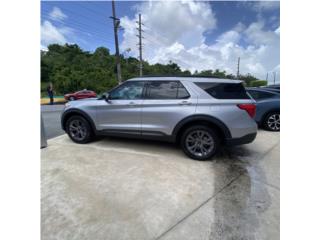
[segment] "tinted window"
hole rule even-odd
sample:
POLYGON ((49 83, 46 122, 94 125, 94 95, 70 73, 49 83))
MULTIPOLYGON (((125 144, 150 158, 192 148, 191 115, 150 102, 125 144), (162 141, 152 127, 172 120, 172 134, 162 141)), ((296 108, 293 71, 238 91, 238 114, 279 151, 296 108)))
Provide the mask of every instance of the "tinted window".
POLYGON ((150 81, 148 85, 147 96, 148 99, 179 99, 188 98, 190 95, 181 83, 177 81, 150 81))
POLYGON ((139 82, 133 81, 131 82, 127 82, 121 85, 115 89, 111 91, 110 96, 111 99, 127 100, 136 99, 141 99, 144 85, 144 82, 139 82))
POLYGON ((190 95, 186 89, 183 85, 183 84, 179 82, 178 87, 178 94, 177 98, 180 99, 185 99, 190 97, 190 95))
POLYGON ((256 100, 258 99, 262 99, 271 98, 275 96, 275 94, 269 92, 259 91, 252 90, 248 90, 249 94, 256 100))
POLYGON ((91 92, 86 90, 82 90, 75 93, 78 94, 85 94, 91 92))
POLYGON ((194 83, 198 86, 204 90, 213 97, 219 99, 250 99, 241 83, 217 83, 201 82, 199 83, 194 83))

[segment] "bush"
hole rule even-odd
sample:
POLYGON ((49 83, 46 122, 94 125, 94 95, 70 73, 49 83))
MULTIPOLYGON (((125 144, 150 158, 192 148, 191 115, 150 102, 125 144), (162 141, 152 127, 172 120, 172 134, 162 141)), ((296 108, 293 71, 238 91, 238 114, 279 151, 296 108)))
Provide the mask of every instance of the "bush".
POLYGON ((251 87, 255 87, 266 86, 267 85, 267 81, 263 80, 257 80, 255 81, 251 81, 249 86, 251 87))

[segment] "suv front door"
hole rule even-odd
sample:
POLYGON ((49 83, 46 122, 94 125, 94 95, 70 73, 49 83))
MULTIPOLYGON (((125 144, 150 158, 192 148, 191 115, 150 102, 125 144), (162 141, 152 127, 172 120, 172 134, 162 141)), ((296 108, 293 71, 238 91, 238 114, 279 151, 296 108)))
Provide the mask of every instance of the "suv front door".
POLYGON ((191 95, 180 81, 162 81, 149 81, 146 85, 145 99, 142 103, 142 115, 141 119, 142 123, 142 135, 171 135, 172 132, 177 123, 186 117, 195 112, 197 101, 197 97, 191 95))
POLYGON ((144 85, 144 81, 128 81, 114 89, 109 93, 109 97, 108 101, 103 100, 99 101, 97 108, 97 117, 98 123, 97 130, 103 130, 117 132, 139 134, 141 133, 141 108, 144 85))

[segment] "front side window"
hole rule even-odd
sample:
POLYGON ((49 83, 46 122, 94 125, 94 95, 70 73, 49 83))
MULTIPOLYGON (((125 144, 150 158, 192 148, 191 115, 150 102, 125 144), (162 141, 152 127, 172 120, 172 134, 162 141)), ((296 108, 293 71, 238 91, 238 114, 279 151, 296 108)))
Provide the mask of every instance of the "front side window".
POLYGON ((241 83, 220 83, 214 82, 216 83, 208 82, 196 82, 195 84, 213 97, 217 99, 250 99, 245 90, 245 89, 241 83))
POLYGON ((134 81, 130 82, 127 82, 121 85, 115 89, 111 91, 110 95, 110 99, 117 100, 127 100, 142 99, 142 94, 144 86, 144 82, 139 82, 134 81))
POLYGON ((151 81, 148 85, 146 96, 147 99, 183 99, 191 97, 183 85, 178 81, 151 81))

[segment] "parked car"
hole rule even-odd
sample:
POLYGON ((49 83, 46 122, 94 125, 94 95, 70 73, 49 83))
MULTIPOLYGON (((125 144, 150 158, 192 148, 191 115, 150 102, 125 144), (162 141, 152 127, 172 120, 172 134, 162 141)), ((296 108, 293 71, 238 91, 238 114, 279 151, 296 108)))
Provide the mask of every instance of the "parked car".
POLYGON ((280 84, 272 84, 274 85, 269 85, 263 87, 266 88, 276 89, 280 90, 280 84))
POLYGON ((219 150, 221 145, 233 145, 250 143, 255 139, 257 132, 257 125, 254 120, 256 107, 255 102, 246 92, 241 81, 233 80, 192 77, 141 77, 128 80, 97 99, 68 102, 61 118, 62 127, 73 141, 77 143, 88 143, 94 135, 103 135, 128 137, 163 140, 171 142, 178 142, 185 154, 191 158, 199 160, 209 159, 219 150))
POLYGON ((272 88, 264 87, 261 89, 274 92, 280 93, 280 89, 272 88))
POLYGON ((79 99, 90 98, 96 98, 97 96, 97 94, 93 91, 84 89, 84 90, 79 91, 74 93, 65 94, 64 97, 66 100, 71 101, 79 99))
POLYGON ((256 100, 256 106, 257 106, 255 119, 259 126, 263 127, 268 130, 273 131, 280 131, 280 92, 270 90, 266 88, 246 88, 247 92, 252 96, 252 98, 256 100))

